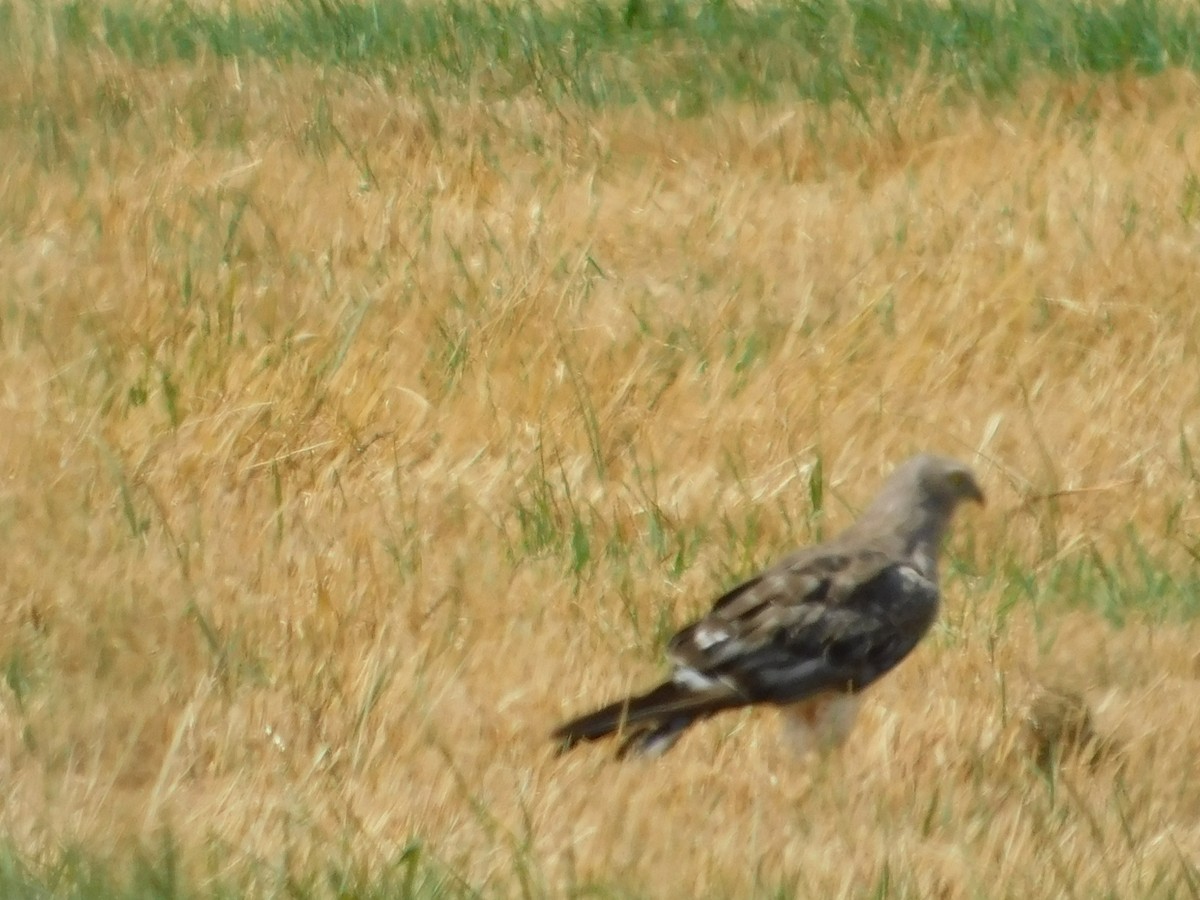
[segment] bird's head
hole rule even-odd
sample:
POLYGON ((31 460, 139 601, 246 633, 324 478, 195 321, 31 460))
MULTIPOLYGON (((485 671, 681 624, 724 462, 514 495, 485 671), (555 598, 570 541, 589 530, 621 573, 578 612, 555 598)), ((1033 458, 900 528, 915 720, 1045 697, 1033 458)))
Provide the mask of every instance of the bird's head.
POLYGON ((973 472, 965 465, 953 459, 930 454, 923 454, 912 459, 905 466, 912 466, 912 473, 922 494, 937 506, 951 512, 963 501, 972 501, 981 505, 985 503, 984 495, 973 472))
POLYGON ((967 466, 950 458, 929 454, 922 454, 909 459, 894 470, 853 528, 856 533, 893 535, 906 544, 916 541, 938 546, 958 506, 965 500, 984 503, 984 495, 973 473, 967 466))

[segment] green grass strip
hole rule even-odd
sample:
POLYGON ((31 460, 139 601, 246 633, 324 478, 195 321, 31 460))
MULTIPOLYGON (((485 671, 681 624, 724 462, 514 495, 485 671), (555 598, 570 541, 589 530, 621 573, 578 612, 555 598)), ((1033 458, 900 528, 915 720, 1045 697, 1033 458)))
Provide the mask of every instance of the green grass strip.
POLYGON ((128 2, 103 5, 88 0, 41 7, 34 17, 15 14, 23 0, 0 0, 0 53, 30 52, 30 44, 61 49, 102 47, 144 65, 206 58, 255 58, 388 73, 422 90, 487 97, 533 91, 552 99, 570 98, 595 106, 645 99, 675 103, 680 112, 698 111, 726 98, 767 102, 794 97, 830 101, 896 89, 918 65, 981 93, 1007 92, 1029 73, 1065 75, 1127 71, 1150 74, 1174 66, 1200 68, 1200 6, 1163 0, 1096 2, 1067 0, 768 0, 747 10, 727 0, 604 0, 546 8, 531 4, 460 0, 440 2, 293 0, 256 11, 214 11, 176 2, 161 6, 128 2))
POLYGON ((336 897, 340 900, 383 900, 388 897, 409 900, 454 900, 480 897, 480 890, 441 866, 427 854, 419 841, 397 848, 398 856, 369 872, 352 864, 330 864, 309 872, 289 868, 281 860, 273 862, 248 860, 230 867, 227 859, 231 849, 212 847, 212 874, 185 869, 180 863, 178 845, 170 834, 163 833, 155 840, 128 849, 118 857, 101 857, 79 846, 66 847, 39 860, 30 859, 7 842, 0 842, 0 896, 6 898, 70 900, 236 900, 260 897, 283 897, 305 900, 336 897))

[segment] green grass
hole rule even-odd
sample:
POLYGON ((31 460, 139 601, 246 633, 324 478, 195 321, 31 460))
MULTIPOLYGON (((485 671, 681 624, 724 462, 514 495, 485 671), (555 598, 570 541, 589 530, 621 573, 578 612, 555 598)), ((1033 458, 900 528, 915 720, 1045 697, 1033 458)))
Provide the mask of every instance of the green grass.
MULTIPOLYGON (((1069 656, 1073 629, 1103 617, 1093 670, 1124 654, 1138 663, 1112 677, 1133 708, 1156 666, 1129 637, 1200 614, 1200 554, 1191 513, 1197 469, 1186 404, 1147 426, 1134 412, 1168 396, 1142 391, 1144 360, 1193 371, 1171 340, 1192 325, 1171 267, 1188 234, 1161 223, 1200 220, 1200 181, 1172 167, 1173 140, 1159 158, 1082 157, 1129 202, 1095 215, 1052 163, 1031 168, 1028 214, 1067 202, 1102 249, 1106 222, 1146 255, 1096 259, 1045 228, 1046 260, 1023 275, 1007 252, 985 252, 1002 227, 1025 228, 1024 209, 944 253, 938 235, 976 221, 945 211, 1010 200, 993 142, 975 133, 977 167, 927 148, 959 132, 939 120, 897 153, 915 187, 892 249, 853 232, 856 220, 773 211, 756 176, 769 165, 720 130, 690 137, 704 191, 731 154, 699 152, 702 139, 733 140, 736 187, 807 234, 828 226, 870 260, 860 289, 850 256, 813 266, 838 301, 880 297, 861 320, 791 320, 795 271, 727 253, 718 237, 597 211, 583 224, 549 201, 578 171, 672 169, 646 149, 613 150, 647 115, 614 129, 587 115, 605 139, 567 164, 553 159, 526 189, 519 176, 485 202, 516 217, 535 199, 549 208, 547 237, 493 233, 484 219, 460 235, 435 232, 436 208, 481 210, 487 178, 518 173, 541 121, 522 104, 439 105, 437 99, 523 96, 599 107, 641 102, 685 116, 735 102, 850 101, 822 119, 854 118, 873 94, 909 97, 925 71, 968 98, 1006 93, 1027 80, 1200 64, 1200 13, 1181 2, 768 1, 750 10, 703 0, 634 0, 541 9, 533 5, 294 2, 225 14, 186 6, 0 1, 0 58, 37 88, 0 95, 0 128, 31 160, 0 207, 15 261, 63 252, 4 290, 13 353, 38 340, 55 362, 35 374, 55 388, 13 428, 30 443, 0 509, 0 528, 20 550, 43 520, 47 553, 11 581, 11 626, 0 656, 0 708, 14 725, 10 769, 18 783, 57 778, 73 749, 121 751, 124 734, 61 722, 97 700, 109 711, 221 694, 177 765, 205 792, 206 740, 226 754, 230 807, 208 817, 163 816, 168 831, 97 849, 67 826, 30 824, 60 803, 63 823, 88 816, 89 796, 69 781, 0 842, 0 898, 639 896, 656 883, 615 870, 556 868, 567 813, 548 807, 549 789, 608 802, 594 769, 545 769, 497 743, 472 759, 479 722, 447 714, 436 739, 463 742, 464 760, 445 758, 458 787, 419 807, 406 782, 438 770, 416 753, 435 680, 491 704, 533 671, 512 649, 528 638, 596 633, 606 645, 581 676, 632 653, 657 666, 667 638, 725 588, 847 519, 864 492, 856 466, 904 443, 884 420, 881 357, 941 341, 941 328, 980 314, 963 300, 994 288, 972 273, 1015 266, 992 307, 1015 362, 989 370, 990 345, 951 330, 934 372, 969 351, 982 359, 968 402, 948 392, 935 421, 978 434, 985 415, 1022 395, 1033 431, 999 452, 1019 472, 1038 477, 1039 417, 1021 379, 1057 386, 1043 421, 1111 415, 1107 435, 1051 424, 1042 453, 1084 473, 1074 482, 1049 474, 1013 494, 996 471, 996 505, 957 524, 944 567, 947 602, 936 637, 961 680, 965 734, 994 718, 980 633, 1020 662, 1069 656), (349 780, 296 784, 297 820, 359 786, 376 827, 340 823, 314 838, 289 834, 262 851, 229 838, 255 819, 254 765, 269 775, 281 761, 249 740, 275 725, 273 702, 322 722, 319 753, 345 748, 349 780), (357 235, 336 210, 344 192, 359 192, 361 221, 374 224, 438 167, 455 189, 448 198, 427 194, 389 240, 357 235), (423 99, 433 159, 407 157, 374 130, 394 102, 423 99), (243 96, 210 72, 228 59, 281 79, 328 69, 351 73, 328 84, 243 96), (593 355, 591 319, 558 309, 627 299, 638 326, 593 355), (1171 464, 1153 491, 1124 492, 1110 471, 1128 448, 1171 464), (413 673, 357 637, 378 625, 415 634, 413 673), (798 364, 794 328, 858 375, 824 387, 822 362, 798 364), (836 414, 784 395, 778 424, 764 384, 775 377, 844 404, 836 414), (397 380, 434 411, 424 420, 362 398, 397 380), (622 285, 594 302, 575 262, 584 246, 622 285), (914 270, 963 308, 947 323, 905 281, 914 270), (533 454, 490 420, 482 396, 537 432, 533 454), (923 153, 966 184, 972 192, 921 191, 923 153), (343 112, 337 91, 353 91, 362 73, 381 86, 377 104, 343 112), (491 279, 557 310, 546 333, 491 279), (857 446, 823 464, 839 416, 854 420, 857 446), (1056 271, 1097 273, 1062 287, 1082 312, 1041 292, 1056 271), (1113 327, 1136 339, 1149 321, 1159 339, 1110 356, 1113 327), (458 484, 458 464, 486 453, 496 475, 458 484), (720 298, 768 298, 755 315, 717 315, 720 298), (405 765, 362 761, 360 748, 380 738, 405 765), (125 299, 168 309, 145 325, 123 316, 125 299), (1028 295, 1041 305, 1031 327, 1002 309, 1028 295), (1033 609, 1039 651, 1014 651, 1016 640, 1033 609), (196 145, 211 145, 184 179, 171 166, 196 145), (129 182, 154 192, 144 212, 128 212, 129 182), (688 298, 662 310, 648 275, 688 298), (762 426, 724 418, 743 404, 764 408, 762 426), (464 664, 490 654, 514 659, 507 673, 464 664), (225 175, 260 157, 268 162, 246 185, 225 175), (154 638, 154 653, 139 654, 124 634, 138 628, 154 638), (1125 326, 1084 324, 1090 301, 1125 326), (347 182, 325 158, 345 151, 355 161, 347 182), (491 607, 512 600, 511 627, 490 622, 491 607), (544 415, 521 404, 523 389, 545 392, 544 415), (470 165, 454 153, 463 133, 478 144, 470 165), (499 768, 522 779, 514 793, 490 780, 499 768), (1162 307, 1145 320, 1125 314, 1137 301, 1162 307), (331 221, 291 227, 328 203, 331 221), (1110 513, 1091 529, 1081 523, 1098 502, 1110 513), (50 451, 77 442, 70 470, 50 451), (1146 501, 1165 485, 1174 497, 1163 510, 1146 501), (422 256, 410 269, 396 251, 412 245, 422 256), (685 491, 668 479, 681 470, 698 478, 685 491), (795 457, 795 471, 766 471, 781 456, 795 457), (164 78, 124 70, 171 66, 164 78)), ((971 780, 951 771, 924 803, 924 835, 907 830, 911 804, 876 778, 847 803, 870 837, 984 850, 999 798, 970 769, 975 739, 958 743, 971 780)), ((1036 841, 1021 846, 1030 867, 1054 861, 1047 890, 1095 891, 1106 846, 1084 826, 1127 820, 1118 791, 1098 783, 1096 811, 1030 792, 1036 841)), ((709 833, 718 849, 761 823, 797 846, 845 797, 826 783, 802 806, 737 808, 737 791, 698 802, 683 789, 665 821, 703 822, 703 804, 729 820, 709 833)), ((855 896, 922 896, 929 860, 890 842, 869 850, 855 896)), ((1194 792, 1185 782, 1177 809, 1162 779, 1189 778, 1183 746, 1168 734, 1142 789, 1185 834, 1194 792)), ((821 896, 826 875, 766 857, 755 896, 821 896)), ((1194 869, 1149 861, 1134 896, 1195 896, 1194 869)), ((532 678, 528 703, 503 709, 538 739, 558 700, 532 678)), ((920 701, 896 758, 922 759, 921 730, 952 718, 920 701)), ((1077 147, 1071 133, 1046 134, 1017 117, 1015 148, 1039 140, 1043 159, 1077 147)), ((651 189, 600 171, 613 209, 627 210, 651 189)), ((1155 117, 1137 106, 1111 113, 1118 146, 1155 117)), ((99 757, 69 770, 101 789, 120 775, 99 757)), ((738 868, 717 863, 713 896, 744 896, 738 868)), ((1152 812, 1128 847, 1133 866, 1159 827, 1152 812)), ((1193 643, 1181 641, 1162 671, 1191 673, 1193 643)), ((841 210, 881 199, 842 185, 832 198, 841 210)), ((652 115, 666 145, 695 128, 652 115)), ((902 367, 920 385, 928 362, 913 352, 902 367)), ((717 202, 684 218, 723 223, 717 202)), ((148 746, 164 784, 175 761, 148 746)), ((596 820, 623 824, 624 806, 601 807, 596 820)), ((996 783, 1022 792, 1031 782, 1000 772, 996 783)), ((655 895, 671 896, 669 866, 655 895)))
POLYGON ((164 834, 124 858, 103 858, 77 847, 63 848, 41 861, 33 861, 7 846, 0 846, 0 896, 7 898, 57 898, 61 900, 217 900, 253 897, 282 897, 298 899, 333 897, 343 900, 465 898, 481 896, 482 886, 474 886, 433 860, 418 840, 398 847, 394 859, 372 871, 347 863, 335 864, 307 873, 285 860, 244 865, 231 872, 221 861, 229 855, 214 846, 209 859, 211 871, 207 874, 183 870, 173 838, 164 834))
MULTIPOLYGON (((211 57, 313 64, 383 73, 401 86, 432 93, 492 97, 532 92, 551 100, 570 98, 595 107, 646 99, 694 115, 727 98, 764 103, 793 98, 859 103, 865 96, 897 88, 919 66, 970 91, 990 93, 1009 91, 1025 76, 1042 72, 1063 75, 1127 71, 1154 73, 1169 67, 1200 68, 1200 9, 1150 0, 1097 4, 1078 0, 768 0, 748 11, 724 0, 633 0, 567 5, 560 9, 465 0, 431 3, 296 0, 255 12, 195 10, 182 1, 158 8, 142 4, 74 2, 42 8, 35 43, 69 50, 100 47, 148 66, 211 57)), ((7 0, 0 7, 0 47, 9 55, 31 51, 19 37, 17 3, 7 0)))

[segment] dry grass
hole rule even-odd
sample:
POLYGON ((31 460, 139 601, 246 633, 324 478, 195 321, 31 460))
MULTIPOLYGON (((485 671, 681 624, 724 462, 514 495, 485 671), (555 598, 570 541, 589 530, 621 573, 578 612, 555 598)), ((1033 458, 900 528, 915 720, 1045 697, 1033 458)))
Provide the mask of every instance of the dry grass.
POLYGON ((13 64, 0 91, 32 117, 0 132, 2 471, 0 774, 8 794, 0 822, 18 848, 37 857, 66 842, 114 854, 169 827, 195 871, 233 873, 253 861, 302 874, 341 859, 375 871, 413 841, 485 894, 556 894, 595 883, 654 897, 778 890, 805 896, 1151 896, 1186 891, 1200 861, 1200 785, 1192 773, 1200 739, 1196 558, 1200 427, 1196 77, 1030 85, 1012 102, 943 104, 929 84, 872 111, 871 127, 845 109, 726 107, 700 120, 674 120, 639 107, 589 113, 530 100, 430 109, 364 79, 248 65, 138 69, 98 59, 55 80, 13 64), (716 720, 659 763, 616 766, 595 747, 555 760, 545 736, 560 717, 655 677, 660 639, 740 574, 846 521, 896 460, 926 447, 974 461, 992 500, 956 530, 943 621, 925 647, 873 693, 847 753, 819 764, 787 758, 769 712, 716 720), (1045 682, 1067 683, 1088 698, 1097 730, 1120 741, 1121 757, 1044 774, 1020 740, 1022 709, 1045 682), (816 461, 826 477, 823 510, 812 511, 816 461))

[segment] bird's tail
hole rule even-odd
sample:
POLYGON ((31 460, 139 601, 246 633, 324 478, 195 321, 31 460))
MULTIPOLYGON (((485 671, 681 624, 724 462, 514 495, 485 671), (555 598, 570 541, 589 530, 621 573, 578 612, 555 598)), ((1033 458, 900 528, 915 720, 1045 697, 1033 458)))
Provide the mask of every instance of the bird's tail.
POLYGON ((617 752, 618 759, 632 753, 639 755, 659 755, 669 749, 690 725, 719 711, 743 705, 745 701, 725 685, 718 683, 698 689, 671 680, 642 695, 629 697, 563 724, 552 733, 561 753, 584 741, 596 741, 618 732, 625 738, 617 752))

